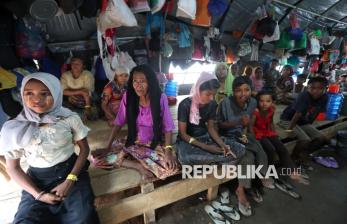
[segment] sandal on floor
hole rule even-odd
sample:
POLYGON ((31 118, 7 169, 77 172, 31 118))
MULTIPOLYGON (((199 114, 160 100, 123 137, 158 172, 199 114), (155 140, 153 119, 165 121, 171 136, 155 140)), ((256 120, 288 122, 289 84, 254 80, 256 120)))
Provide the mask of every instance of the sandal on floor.
POLYGON ((220 192, 220 202, 224 204, 229 204, 230 202, 230 191, 226 188, 222 188, 220 192))
POLYGON ((250 205, 247 206, 242 204, 243 203, 238 202, 238 208, 241 214, 245 216, 247 216, 247 217, 252 215, 252 209, 250 205))
POLYGON ((331 157, 326 157, 316 156, 318 157, 314 157, 314 161, 319 164, 328 168, 338 168, 338 165, 335 159, 331 157))
POLYGON ((287 194, 296 199, 300 199, 301 197, 298 193, 293 190, 293 188, 288 187, 290 186, 292 185, 290 185, 284 181, 278 179, 275 183, 275 185, 278 189, 287 194))
POLYGON ((215 224, 232 224, 227 220, 226 220, 222 214, 221 214, 219 210, 215 209, 211 206, 210 205, 206 205, 204 208, 206 212, 211 219, 215 224))
POLYGON ((212 207, 222 212, 228 217, 236 221, 240 220, 240 215, 236 210, 236 209, 229 204, 222 203, 216 200, 212 202, 212 207))

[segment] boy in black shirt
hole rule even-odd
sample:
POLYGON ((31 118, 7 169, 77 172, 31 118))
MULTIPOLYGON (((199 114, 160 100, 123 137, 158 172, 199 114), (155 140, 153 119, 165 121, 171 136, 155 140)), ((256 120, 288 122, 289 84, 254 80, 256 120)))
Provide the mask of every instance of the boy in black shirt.
POLYGON ((295 102, 284 110, 281 116, 281 120, 279 124, 281 127, 285 128, 287 132, 295 132, 298 139, 298 141, 292 155, 294 159, 300 159, 302 160, 307 159, 308 155, 323 145, 328 143, 329 141, 319 130, 315 128, 312 124, 320 112, 325 112, 328 98, 326 93, 325 93, 328 82, 324 77, 315 77, 310 79, 308 83, 308 87, 307 91, 302 92, 297 98, 295 102))

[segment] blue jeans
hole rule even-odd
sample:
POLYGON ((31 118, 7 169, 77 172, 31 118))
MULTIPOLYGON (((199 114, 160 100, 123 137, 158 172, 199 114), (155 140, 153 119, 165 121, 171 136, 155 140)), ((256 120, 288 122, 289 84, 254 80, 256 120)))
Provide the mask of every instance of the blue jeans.
MULTIPOLYGON (((94 195, 90 183, 89 175, 87 171, 89 164, 88 160, 85 166, 81 171, 77 181, 73 186, 71 191, 64 201, 54 205, 50 205, 34 199, 32 195, 25 191, 22 192, 21 202, 20 203, 13 224, 63 224, 98 224, 99 220, 94 205, 94 195)), ((58 164, 52 167, 46 168, 38 168, 30 167, 27 172, 27 173, 32 180, 39 188, 48 192, 56 186, 64 181, 66 177, 71 171, 75 163, 77 157, 74 153, 67 161, 58 164)))

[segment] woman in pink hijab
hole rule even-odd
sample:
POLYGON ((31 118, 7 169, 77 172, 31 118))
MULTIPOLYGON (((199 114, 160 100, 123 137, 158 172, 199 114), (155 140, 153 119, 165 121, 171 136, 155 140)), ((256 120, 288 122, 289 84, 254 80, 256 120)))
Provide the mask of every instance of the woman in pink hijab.
POLYGON ((191 91, 192 96, 185 99, 179 104, 178 113, 178 125, 179 131, 177 143, 177 148, 179 161, 183 164, 191 165, 196 164, 235 164, 243 155, 245 151, 243 145, 229 139, 220 137, 214 127, 216 116, 217 104, 214 98, 216 92, 220 85, 215 75, 206 72, 202 72, 198 80, 193 87, 191 91))
POLYGON ((259 66, 254 68, 253 69, 252 74, 250 78, 251 78, 254 89, 253 88, 252 95, 256 96, 255 95, 260 91, 261 91, 264 85, 263 75, 263 71, 261 67, 259 66))

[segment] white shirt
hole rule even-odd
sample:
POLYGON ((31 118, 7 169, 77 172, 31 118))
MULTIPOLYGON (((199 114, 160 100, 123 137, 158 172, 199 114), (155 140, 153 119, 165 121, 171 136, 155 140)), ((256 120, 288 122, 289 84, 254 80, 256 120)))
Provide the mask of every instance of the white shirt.
POLYGON ((51 167, 59 163, 66 161, 74 152, 74 146, 73 142, 81 140, 86 137, 90 129, 85 126, 78 115, 74 115, 62 119, 54 124, 48 124, 44 126, 39 127, 38 131, 34 134, 32 139, 29 145, 23 149, 19 149, 8 152, 4 155, 8 159, 18 159, 24 156, 27 158, 27 161, 30 166, 40 168, 44 168, 51 167))

